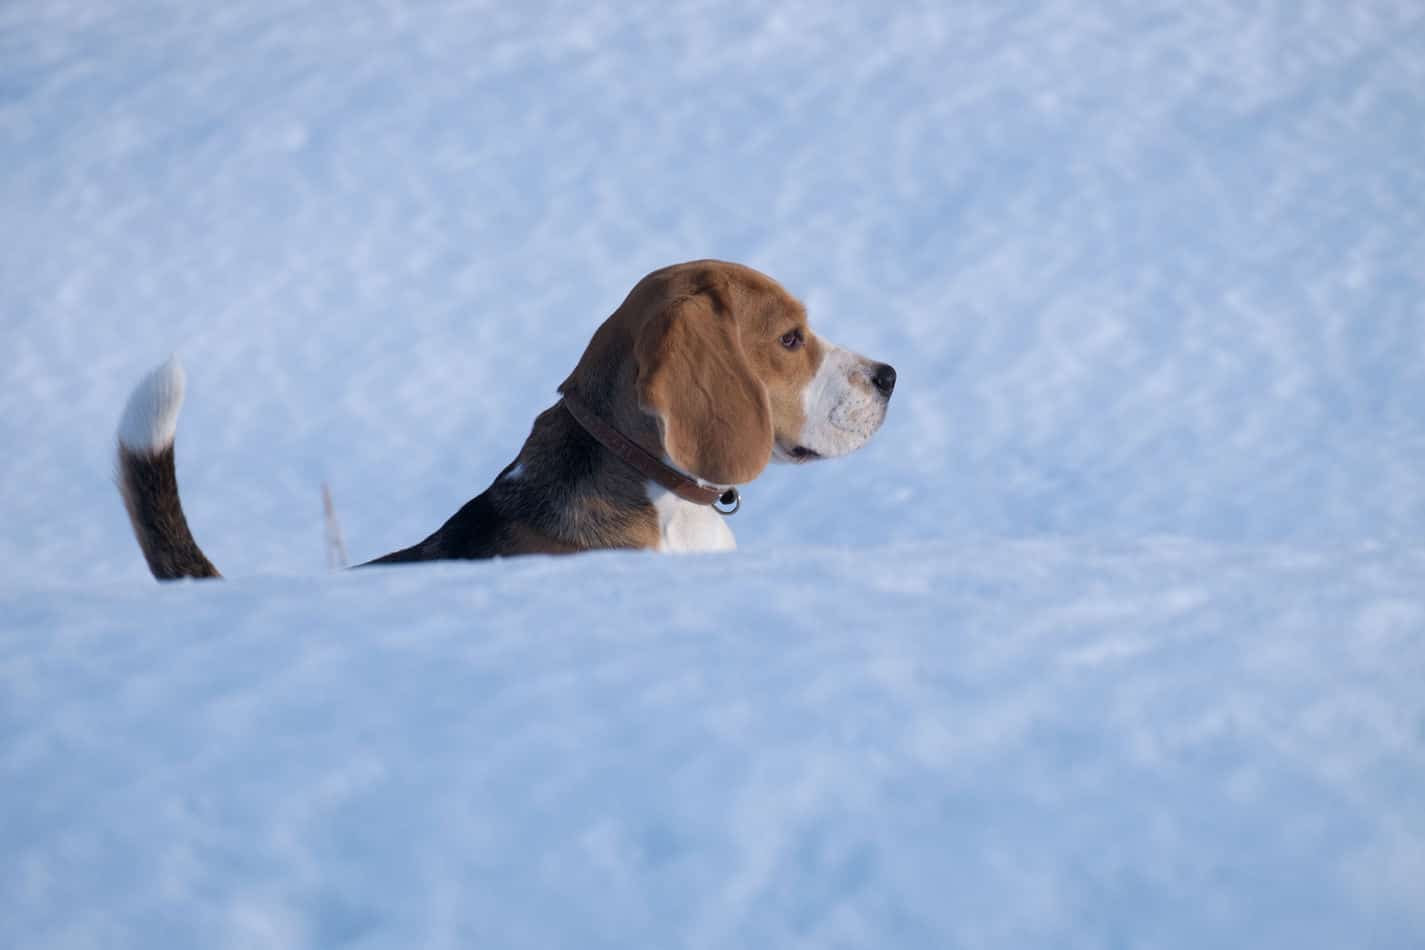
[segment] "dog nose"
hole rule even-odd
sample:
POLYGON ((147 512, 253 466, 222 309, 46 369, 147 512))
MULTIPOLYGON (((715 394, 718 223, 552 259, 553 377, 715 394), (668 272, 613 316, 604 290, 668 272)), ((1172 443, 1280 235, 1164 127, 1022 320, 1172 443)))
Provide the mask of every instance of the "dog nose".
POLYGON ((878 364, 872 376, 872 382, 882 395, 889 397, 894 389, 897 377, 895 369, 888 364, 878 364))

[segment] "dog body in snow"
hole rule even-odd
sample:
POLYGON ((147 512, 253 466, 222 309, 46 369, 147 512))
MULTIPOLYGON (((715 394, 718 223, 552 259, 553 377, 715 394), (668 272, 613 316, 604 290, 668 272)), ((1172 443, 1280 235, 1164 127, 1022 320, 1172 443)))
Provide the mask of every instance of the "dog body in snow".
MULTIPOLYGON (((808 329, 804 307, 771 278, 743 265, 698 260, 658 270, 644 278, 596 332, 575 369, 558 389, 562 399, 538 416, 522 449, 491 485, 422 541, 369 562, 374 564, 620 548, 711 552, 735 547, 724 513, 737 502, 736 487, 754 479, 771 461, 797 463, 847 454, 863 445, 882 423, 896 379, 894 370, 821 340, 808 329)), ((129 400, 118 431, 118 483, 138 541, 154 575, 161 580, 220 576, 191 536, 179 499, 172 449, 185 381, 181 368, 172 360, 142 381, 129 400)))

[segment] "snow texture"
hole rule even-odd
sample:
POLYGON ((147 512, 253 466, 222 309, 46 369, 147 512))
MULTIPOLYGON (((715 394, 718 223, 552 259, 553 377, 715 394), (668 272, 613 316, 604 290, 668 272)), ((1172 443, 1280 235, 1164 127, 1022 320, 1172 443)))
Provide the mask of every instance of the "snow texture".
POLYGON ((190 522, 211 556, 229 574, 308 571, 322 563, 318 484, 329 481, 355 555, 377 555, 422 538, 505 466, 600 322, 647 270, 703 255, 743 261, 770 273, 807 302, 813 326, 835 342, 898 367, 901 383, 886 426, 858 457, 765 476, 747 490, 738 533, 742 548, 1056 534, 1125 539, 1160 533, 1234 542, 1417 541, 1425 536, 1425 99, 1425 8, 1416 2, 1069 2, 919 4, 722 2, 345 4, 339 17, 325 3, 103 3, 15 0, 0 7, 0 201, 10 239, 0 261, 6 358, 0 365, 0 445, 0 484, 49 486, 40 498, 7 494, 0 562, 9 581, 142 578, 123 514, 106 492, 113 425, 134 382, 170 352, 182 351, 191 380, 178 461, 190 522))
POLYGON ((359 2, 12 0, 0 5, 0 344, 0 946, 1425 947, 1425 269, 1425 7, 1415 0, 879 2, 359 2), (626 554, 323 575, 321 484, 329 482, 353 557, 367 559, 421 539, 504 468, 601 321, 649 269, 707 255, 758 266, 805 300, 816 331, 899 372, 886 424, 846 459, 772 468, 744 491, 736 555, 673 559, 626 554), (114 428, 143 373, 177 350, 192 374, 176 459, 189 524, 230 583, 159 587, 150 580, 111 480, 114 428))
POLYGON ((107 587, 6 595, 0 604, 14 626, 0 642, 1 944, 19 947, 1143 947, 1418 948, 1425 933, 1425 690, 1425 552, 1042 541, 907 546, 694 557, 627 553, 363 571, 332 579, 250 578, 228 583, 107 587))
POLYGON ((182 405, 185 386, 185 375, 182 367, 175 356, 146 375, 131 393, 120 420, 117 437, 120 444, 136 452, 154 454, 173 444, 180 409, 182 405))

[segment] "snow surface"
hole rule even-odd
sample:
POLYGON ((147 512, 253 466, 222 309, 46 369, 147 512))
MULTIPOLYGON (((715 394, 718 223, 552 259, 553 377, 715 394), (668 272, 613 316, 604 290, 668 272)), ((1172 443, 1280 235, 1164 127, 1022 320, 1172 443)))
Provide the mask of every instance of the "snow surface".
POLYGON ((380 3, 9 0, 0 6, 0 521, 0 946, 1425 946, 1425 200, 1425 7, 1416 1, 815 3, 811 2, 380 3), (670 559, 630 554, 324 575, 320 483, 330 483, 352 556, 367 559, 422 538, 506 465, 596 326, 645 271, 703 255, 749 262, 801 295, 824 336, 897 367, 900 381, 884 429, 854 457, 769 472, 744 491, 736 556, 670 559), (232 583, 159 588, 149 579, 111 480, 115 428, 132 386, 175 350, 189 372, 176 456, 193 533, 232 583))
POLYGON ((763 268, 808 302, 814 326, 832 340, 896 365, 902 380, 886 428, 858 459, 764 477, 748 492, 738 540, 745 547, 1059 533, 1129 539, 1151 532, 1244 542, 1425 538, 1425 99, 1425 9, 1418 2, 976 3, 366 3, 108 3, 14 0, 0 7, 0 203, 9 235, 0 268, 7 359, 0 361, 0 445, 0 484, 48 486, 41 498, 7 490, 0 564, 9 580, 142 578, 123 514, 106 491, 114 425, 131 385, 174 350, 182 353, 191 386, 177 445, 186 505, 198 539, 225 574, 308 571, 322 564, 319 483, 329 481, 354 553, 374 556, 420 539, 507 464, 597 325, 644 272, 674 261, 713 255, 763 268))
POLYGON ((0 771, 6 803, 0 828, 0 927, 6 947, 190 947, 1419 947, 1425 931, 1425 643, 1425 551, 1220 547, 1173 541, 1117 546, 1059 541, 921 545, 699 557, 623 553, 365 571, 331 579, 261 578, 222 584, 119 586, 4 595, 3 608, 18 624, 0 643, 0 771))

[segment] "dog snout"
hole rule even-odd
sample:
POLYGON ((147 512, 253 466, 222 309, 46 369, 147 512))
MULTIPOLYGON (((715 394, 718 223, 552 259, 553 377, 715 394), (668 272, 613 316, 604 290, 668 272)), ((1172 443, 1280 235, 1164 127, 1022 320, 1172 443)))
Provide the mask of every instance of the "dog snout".
POLYGON ((877 364, 874 369, 871 376, 871 380, 876 389, 885 397, 889 398, 894 390, 897 377, 896 371, 890 364, 877 364))

